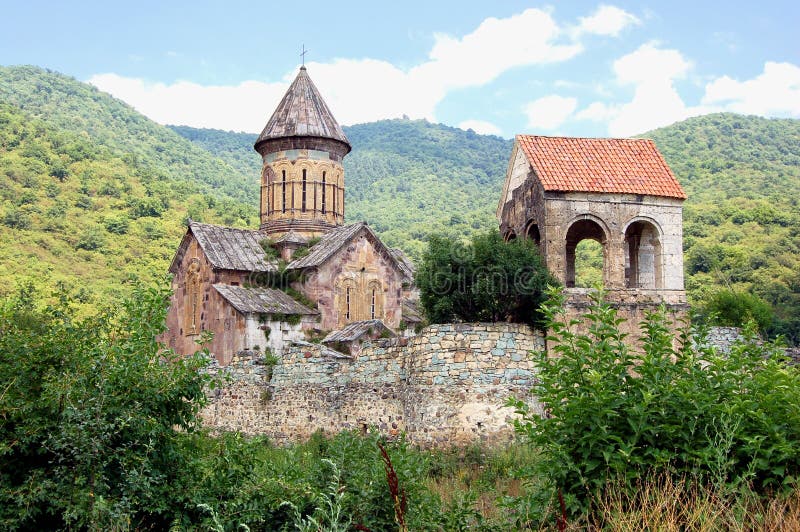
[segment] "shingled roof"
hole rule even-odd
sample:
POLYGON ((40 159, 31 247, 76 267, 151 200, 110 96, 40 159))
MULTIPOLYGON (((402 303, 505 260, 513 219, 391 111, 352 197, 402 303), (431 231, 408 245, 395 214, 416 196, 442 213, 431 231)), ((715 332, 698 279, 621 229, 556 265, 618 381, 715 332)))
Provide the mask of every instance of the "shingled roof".
MULTIPOLYGON (((277 271, 277 265, 266 260, 265 253, 259 242, 264 238, 264 234, 259 231, 226 227, 190 221, 189 226, 189 232, 195 237, 209 261, 214 268, 240 271, 263 272, 277 271)), ((175 268, 184 247, 182 243, 170 269, 171 272, 175 268)))
POLYGON ((324 262, 355 236, 357 232, 363 228, 368 228, 366 222, 358 222, 333 229, 323 235, 318 243, 311 247, 308 254, 303 257, 293 261, 288 265, 287 269, 300 269, 318 266, 324 262))
POLYGON ((384 324, 385 323, 377 318, 372 320, 367 320, 350 323, 340 330, 329 333, 322 341, 322 343, 349 342, 359 339, 366 334, 373 335, 379 335, 388 334, 394 337, 396 334, 384 324))
POLYGON ((213 286, 221 296, 240 312, 245 313, 274 314, 308 315, 317 314, 316 310, 312 310, 296 301, 281 290, 257 287, 245 287, 220 284, 214 284, 213 286))
POLYGON ((279 138, 305 136, 311 136, 335 139, 344 143, 350 148, 350 143, 317 89, 308 75, 304 65, 286 93, 255 143, 256 146, 267 140, 279 138))
POLYGON ((685 199, 686 195, 652 140, 645 139, 582 138, 517 135, 516 140, 546 191, 566 191, 639 194, 685 199))

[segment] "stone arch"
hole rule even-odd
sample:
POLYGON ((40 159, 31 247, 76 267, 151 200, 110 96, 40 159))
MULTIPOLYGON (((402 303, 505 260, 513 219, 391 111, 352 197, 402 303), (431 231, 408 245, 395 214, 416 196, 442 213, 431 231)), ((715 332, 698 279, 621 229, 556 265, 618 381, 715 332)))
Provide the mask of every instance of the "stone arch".
POLYGON ((608 258, 609 232, 606 225, 601 219, 591 215, 585 214, 574 219, 568 224, 566 233, 565 262, 565 287, 575 287, 576 272, 575 267, 576 256, 575 252, 578 244, 582 241, 588 239, 597 241, 603 248, 603 272, 604 286, 608 286, 608 258))
POLYGON ((505 242, 509 242, 513 240, 517 237, 516 233, 511 229, 508 229, 503 235, 503 239, 505 242))
POLYGON ((625 244, 624 248, 625 260, 625 288, 633 288, 656 289, 663 288, 663 256, 662 247, 663 233, 660 226, 655 220, 645 217, 636 217, 629 221, 623 232, 625 244))
POLYGON ((541 236, 540 232, 539 227, 535 220, 531 219, 526 224, 524 233, 525 237, 535 242, 536 245, 539 246, 541 241, 541 236))

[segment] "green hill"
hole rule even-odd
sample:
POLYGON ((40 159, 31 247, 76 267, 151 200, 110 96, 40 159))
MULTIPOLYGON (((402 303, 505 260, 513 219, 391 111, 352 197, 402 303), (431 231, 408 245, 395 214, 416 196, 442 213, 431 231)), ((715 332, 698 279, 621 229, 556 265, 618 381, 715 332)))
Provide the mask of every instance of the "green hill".
POLYGON ((84 303, 109 302, 127 290, 127 280, 163 275, 184 230, 186 217, 239 225, 255 224, 257 182, 163 126, 154 123, 123 103, 75 79, 33 67, 0 68, 0 256, 0 294, 13 290, 20 281, 32 280, 48 289, 60 283, 78 291, 84 303))
POLYGON ((778 317, 774 332, 784 333, 795 342, 800 341, 800 160, 800 119, 769 119, 725 113, 694 118, 645 134, 654 140, 688 193, 684 214, 684 238, 686 285, 693 302, 705 301, 713 291, 723 288, 755 294, 772 305, 778 317))

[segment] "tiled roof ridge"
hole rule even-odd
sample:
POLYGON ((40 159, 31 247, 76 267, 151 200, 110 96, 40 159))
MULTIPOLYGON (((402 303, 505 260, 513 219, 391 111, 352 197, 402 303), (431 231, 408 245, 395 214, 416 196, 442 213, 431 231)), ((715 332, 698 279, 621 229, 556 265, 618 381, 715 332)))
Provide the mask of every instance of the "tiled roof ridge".
POLYGON ((642 194, 686 199, 686 195, 652 139, 573 137, 518 134, 514 139, 521 148, 545 190, 642 194))

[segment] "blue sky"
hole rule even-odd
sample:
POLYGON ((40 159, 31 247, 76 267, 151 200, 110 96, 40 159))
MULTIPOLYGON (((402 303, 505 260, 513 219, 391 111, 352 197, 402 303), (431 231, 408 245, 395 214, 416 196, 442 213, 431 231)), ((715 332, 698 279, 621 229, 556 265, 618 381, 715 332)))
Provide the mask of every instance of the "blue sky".
POLYGON ((49 2, 0 0, 4 20, 0 41, 0 65, 37 64, 89 82, 127 102, 157 122, 255 132, 261 129, 296 73, 301 45, 306 44, 308 71, 340 122, 345 125, 405 115, 509 137, 517 133, 595 136, 630 136, 695 115, 718 111, 732 111, 774 117, 800 117, 800 2, 720 2, 689 1, 614 2, 432 1, 376 2, 245 2, 233 1, 49 2))

